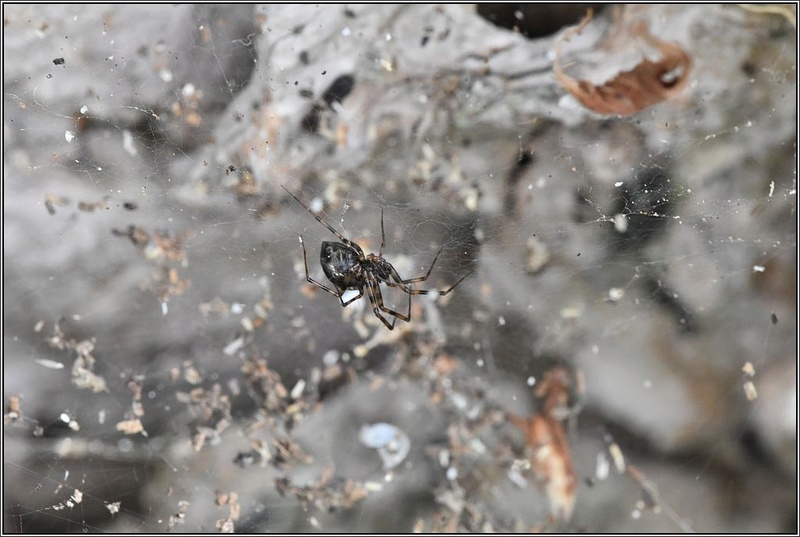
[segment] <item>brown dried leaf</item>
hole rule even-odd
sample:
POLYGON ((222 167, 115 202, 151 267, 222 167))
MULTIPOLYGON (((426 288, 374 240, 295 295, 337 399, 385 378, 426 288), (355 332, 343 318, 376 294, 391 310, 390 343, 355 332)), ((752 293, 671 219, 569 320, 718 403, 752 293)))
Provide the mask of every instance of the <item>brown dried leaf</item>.
POLYGON ((535 415, 529 420, 512 416, 510 421, 525 431, 526 443, 529 447, 531 465, 536 475, 542 482, 550 503, 552 515, 562 520, 570 520, 576 500, 577 482, 572 463, 566 436, 562 424, 552 418, 540 415, 535 415))
POLYGON ((560 84, 587 108, 600 114, 615 115, 631 115, 678 94, 686 86, 691 66, 691 59, 681 46, 675 43, 662 41, 651 34, 643 21, 638 21, 628 30, 621 30, 659 50, 662 59, 654 62, 644 57, 632 70, 621 72, 612 79, 600 85, 596 85, 586 80, 576 79, 564 74, 560 61, 561 44, 583 30, 593 17, 590 10, 581 23, 569 30, 557 40, 554 52, 554 74, 560 84))
POLYGON ((558 366, 546 372, 534 391, 534 395, 540 402, 542 413, 534 415, 530 420, 511 414, 507 415, 509 422, 521 429, 524 433, 531 466, 538 479, 542 482, 550 503, 552 515, 562 520, 569 520, 572 515, 576 499, 577 481, 573 467, 566 433, 562 422, 558 418, 567 414, 563 411, 568 406, 570 379, 569 373, 565 368, 558 366))

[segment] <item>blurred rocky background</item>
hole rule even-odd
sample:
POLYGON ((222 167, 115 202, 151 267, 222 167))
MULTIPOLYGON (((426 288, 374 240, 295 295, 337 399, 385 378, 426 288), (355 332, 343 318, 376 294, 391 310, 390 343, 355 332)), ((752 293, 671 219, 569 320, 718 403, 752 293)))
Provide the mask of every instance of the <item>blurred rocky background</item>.
POLYGON ((423 6, 5 5, 4 13, 3 178, 4 531, 13 532, 112 531, 385 531, 796 532, 796 306, 796 14, 791 6, 597 6, 581 32, 565 37, 592 5, 423 6), (368 252, 379 250, 379 214, 386 215, 386 255, 405 279, 423 274, 441 245, 442 254, 424 287, 443 289, 473 271, 447 298, 413 297, 412 320, 387 331, 362 301, 348 307, 306 282, 299 234, 307 245, 311 277, 319 280, 318 243, 335 239, 281 188, 281 184, 368 252), (614 77, 658 64, 660 44, 673 42, 688 59, 682 70, 658 72, 653 86, 629 85, 613 99, 661 100, 634 113, 596 113, 555 79, 554 60, 594 98, 607 98, 614 77), (649 41, 634 29, 641 23, 657 41, 649 41))

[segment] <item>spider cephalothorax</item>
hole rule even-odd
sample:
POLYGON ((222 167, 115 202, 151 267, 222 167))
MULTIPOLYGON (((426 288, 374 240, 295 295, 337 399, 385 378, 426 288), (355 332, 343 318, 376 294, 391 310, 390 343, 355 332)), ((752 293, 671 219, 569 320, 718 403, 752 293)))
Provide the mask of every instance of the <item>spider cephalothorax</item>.
POLYGON ((306 280, 338 298, 344 308, 364 295, 365 290, 375 315, 391 331, 398 318, 406 322, 411 320, 411 296, 429 294, 447 295, 471 273, 462 276, 458 281, 445 291, 412 289, 408 284, 426 281, 441 252, 442 248, 437 253, 427 272, 424 276, 403 280, 394 267, 382 257, 385 239, 383 211, 381 215, 381 246, 378 254, 365 254, 359 245, 351 241, 339 233, 329 224, 315 214, 296 196, 283 187, 286 191, 318 221, 336 236, 341 242, 323 241, 320 252, 320 262, 324 273, 332 285, 334 289, 312 279, 309 274, 305 244, 301 239, 303 250, 306 280), (408 294, 408 312, 403 314, 385 306, 380 288, 381 284, 398 288, 408 294), (356 290, 359 294, 345 302, 342 298, 346 290, 356 290), (380 312, 393 316, 391 324, 380 312))

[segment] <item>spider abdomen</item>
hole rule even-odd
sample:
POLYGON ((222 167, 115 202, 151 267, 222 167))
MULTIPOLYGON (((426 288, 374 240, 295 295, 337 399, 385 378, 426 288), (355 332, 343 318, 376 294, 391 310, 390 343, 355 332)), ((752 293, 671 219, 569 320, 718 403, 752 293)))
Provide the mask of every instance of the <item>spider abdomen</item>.
POLYGON ((320 263, 325 274, 329 281, 337 287, 341 289, 359 289, 360 285, 358 276, 360 272, 360 262, 358 252, 354 249, 342 243, 324 241, 320 250, 320 263))

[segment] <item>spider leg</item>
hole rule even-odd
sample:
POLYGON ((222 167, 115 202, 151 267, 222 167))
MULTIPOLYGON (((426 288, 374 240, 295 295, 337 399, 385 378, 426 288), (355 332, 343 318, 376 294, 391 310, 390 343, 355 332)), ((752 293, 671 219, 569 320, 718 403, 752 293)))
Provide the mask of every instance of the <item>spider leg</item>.
POLYGON ((446 290, 442 291, 426 289, 412 289, 406 284, 421 281, 425 281, 428 277, 435 262, 439 255, 438 252, 428 272, 424 277, 414 278, 406 280, 402 280, 393 266, 390 276, 394 283, 388 285, 397 286, 409 295, 409 303, 411 295, 419 295, 436 294, 440 296, 445 296, 455 289, 466 277, 470 275, 474 271, 470 271, 461 278, 446 290))
MULTIPOLYGON (((372 284, 375 290, 377 304, 380 310, 388 314, 407 322, 411 321, 411 296, 409 293, 408 306, 408 314, 403 314, 386 306, 385 306, 380 288, 380 283, 377 279, 372 279, 372 284)), ((383 281, 387 286, 394 287, 399 287, 407 293, 411 290, 402 285, 398 285, 391 281, 383 281)))
POLYGON ((330 231, 343 243, 356 249, 363 258, 363 252, 359 246, 348 239, 335 230, 334 228, 320 217, 311 211, 311 209, 306 205, 296 196, 288 190, 285 186, 281 185, 282 188, 313 216, 316 220, 330 231))
POLYGON ((371 304, 374 314, 389 330, 393 330, 397 317, 407 321, 409 319, 403 319, 402 315, 396 314, 391 310, 387 308, 383 305, 383 301, 379 286, 374 279, 370 278, 367 283, 367 294, 371 304), (389 314, 394 315, 394 318, 391 324, 380 313, 382 310, 389 314))
POLYGON ((333 290, 321 283, 311 278, 309 274, 305 244, 301 236, 300 239, 302 246, 304 258, 304 263, 306 279, 309 282, 331 294, 338 297, 342 302, 342 296, 344 293, 337 290, 333 290))
POLYGON ((399 276, 399 275, 393 266, 390 275, 390 280, 384 281, 385 284, 390 287, 398 287, 404 292, 408 294, 408 305, 407 314, 404 316, 392 310, 389 310, 396 316, 408 322, 411 318, 411 303, 412 289, 407 286, 399 276))
POLYGON ((419 290, 417 289, 412 289, 408 291, 410 295, 420 295, 435 294, 440 296, 444 296, 448 294, 452 291, 467 277, 472 274, 473 271, 470 271, 463 276, 455 283, 447 289, 443 291, 424 289, 419 290))
POLYGON ((442 245, 437 253, 434 258, 425 276, 413 278, 405 280, 401 280, 397 274, 397 280, 402 282, 404 284, 414 283, 419 282, 423 282, 427 280, 440 254, 442 250, 444 245, 442 245))
POLYGON ((384 219, 384 212, 382 207, 381 209, 381 245, 379 251, 379 257, 382 257, 382 254, 385 244, 384 219))

